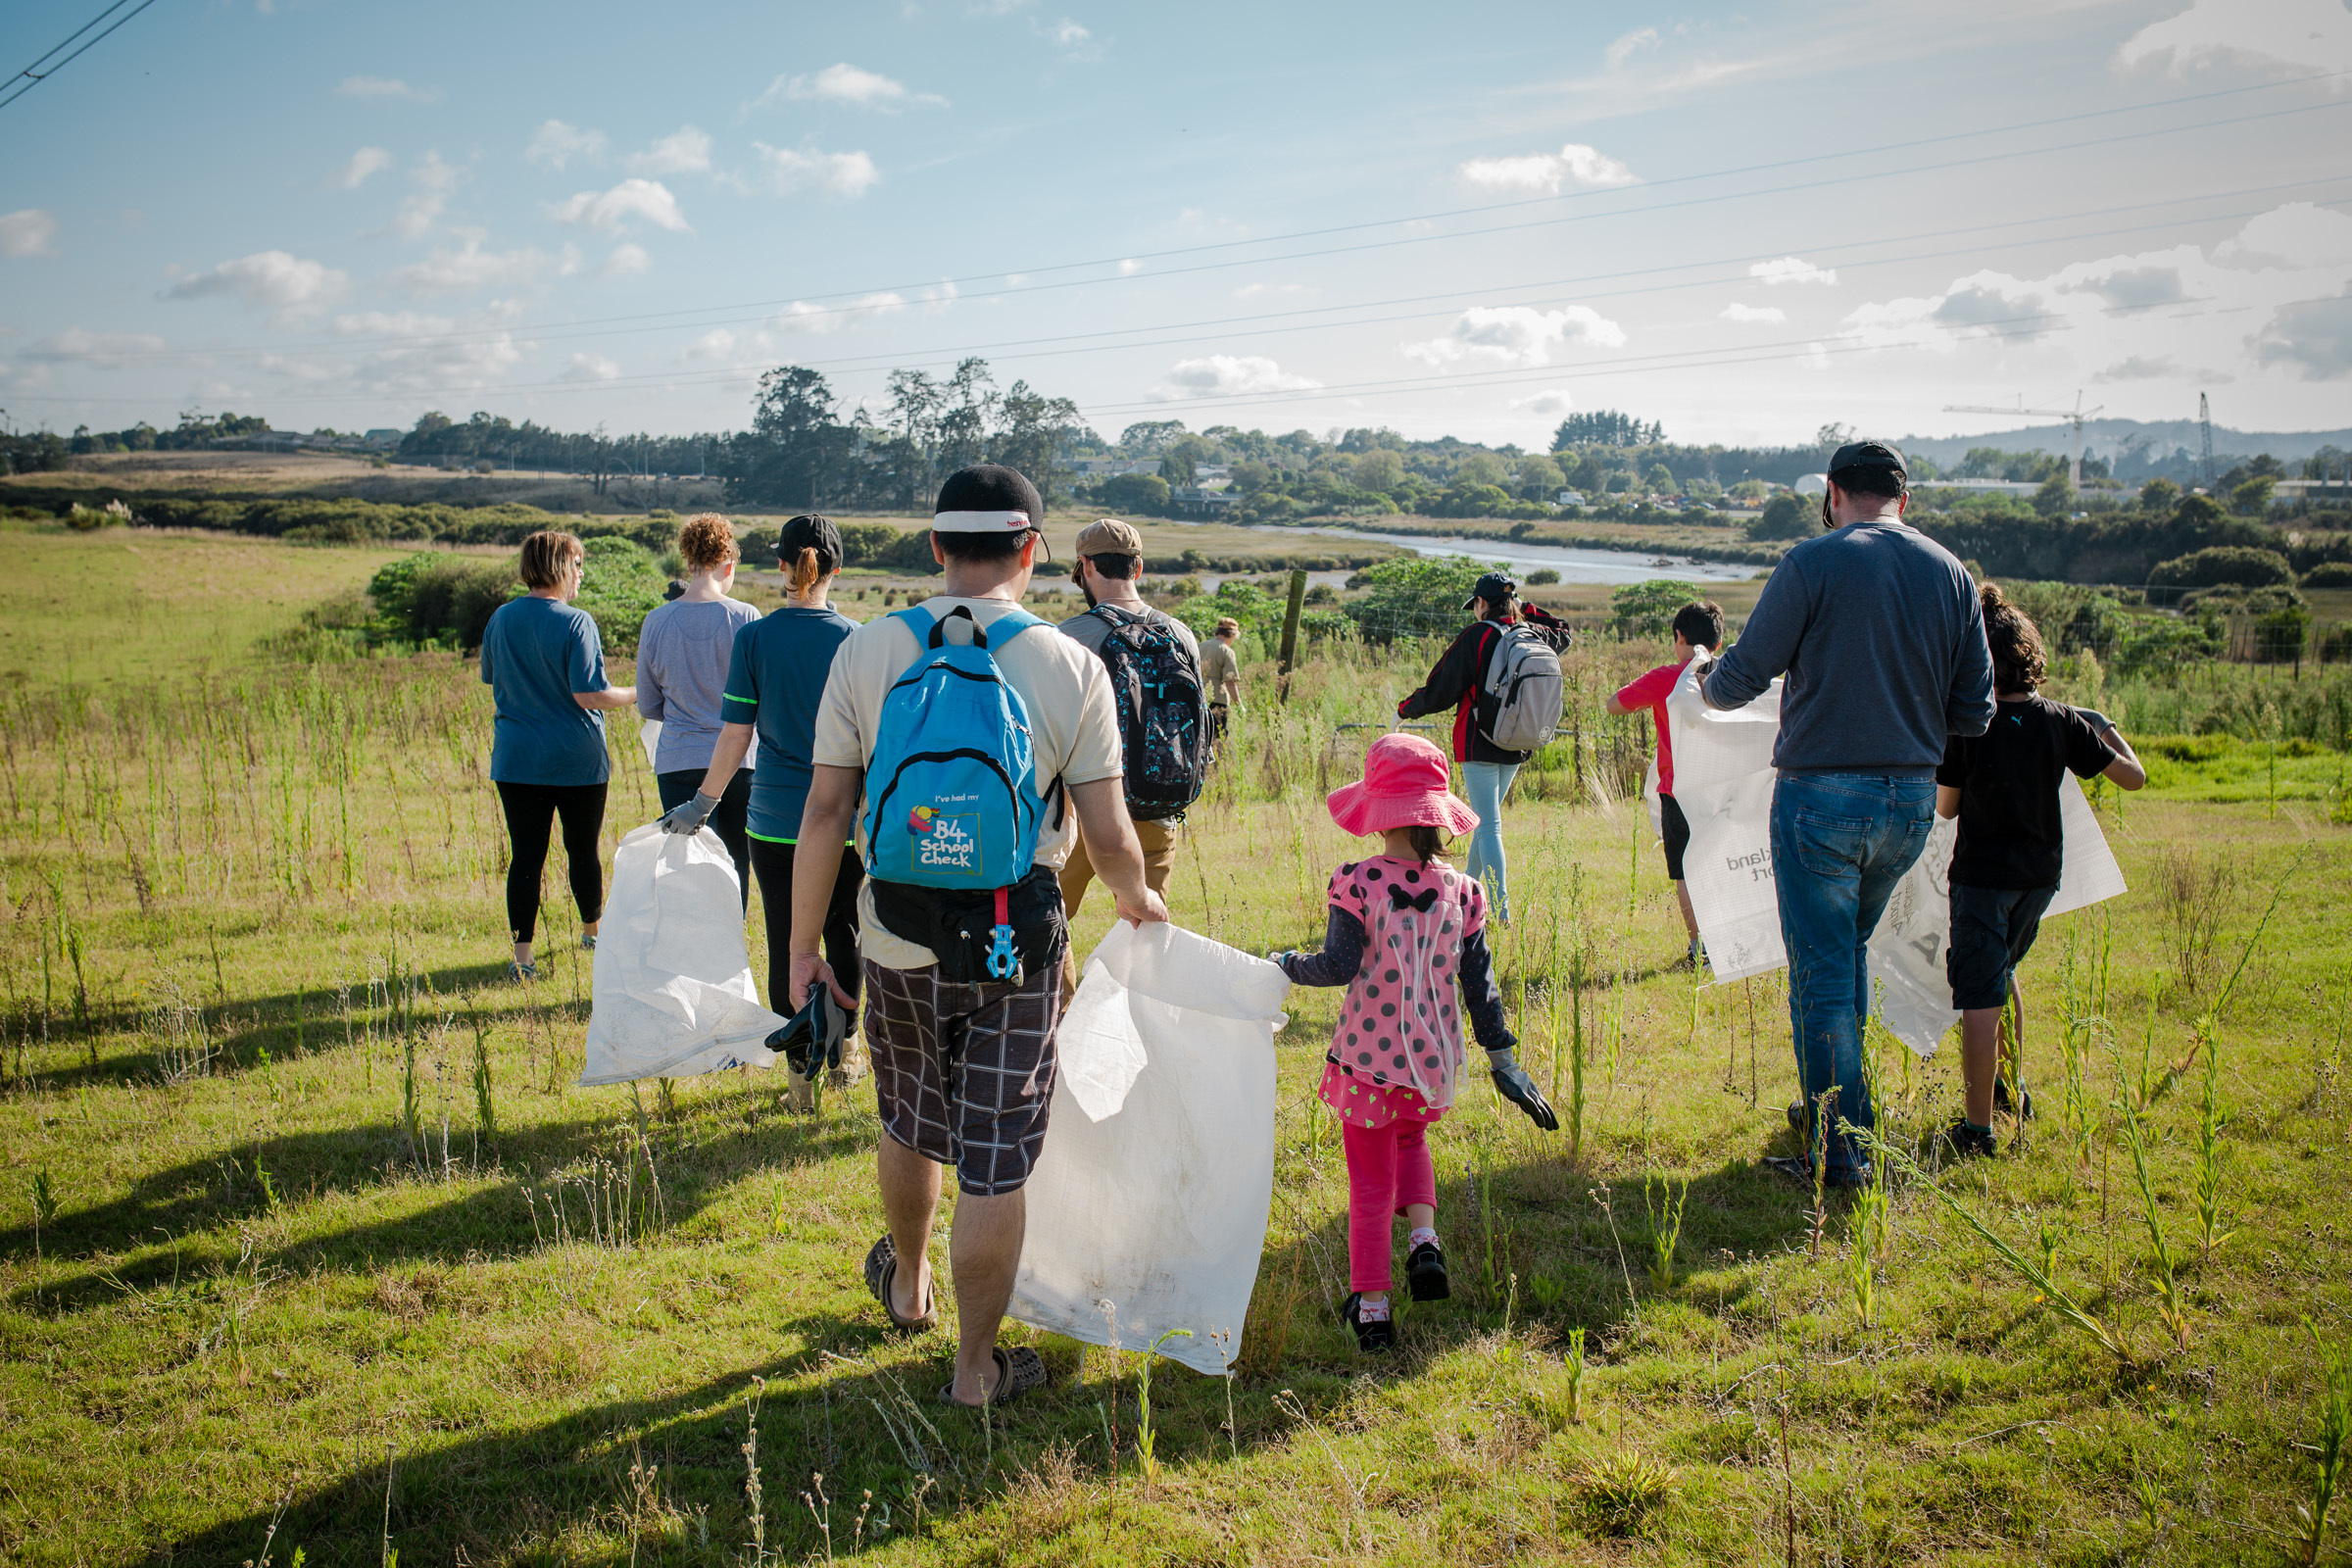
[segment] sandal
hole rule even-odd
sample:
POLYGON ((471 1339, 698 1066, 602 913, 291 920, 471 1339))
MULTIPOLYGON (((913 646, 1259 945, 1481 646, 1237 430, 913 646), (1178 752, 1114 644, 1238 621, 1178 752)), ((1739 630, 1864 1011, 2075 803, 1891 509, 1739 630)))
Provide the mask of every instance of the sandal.
POLYGON ((863 1264, 863 1277, 868 1289, 883 1307, 892 1328, 904 1332, 921 1332, 936 1325, 936 1310, 927 1301, 924 1311, 914 1319, 902 1317, 892 1304, 892 1290, 897 1264, 895 1246, 891 1237, 886 1233, 869 1251, 863 1264))
MULTIPOLYGON (((991 1350, 999 1373, 996 1389, 984 1403, 988 1405, 1004 1405, 1030 1392, 1047 1387, 1051 1381, 1050 1373, 1038 1352, 1027 1346, 1009 1349, 998 1346, 991 1350)), ((939 1392, 942 1402, 964 1408, 983 1408, 954 1398, 954 1382, 952 1378, 939 1392)))

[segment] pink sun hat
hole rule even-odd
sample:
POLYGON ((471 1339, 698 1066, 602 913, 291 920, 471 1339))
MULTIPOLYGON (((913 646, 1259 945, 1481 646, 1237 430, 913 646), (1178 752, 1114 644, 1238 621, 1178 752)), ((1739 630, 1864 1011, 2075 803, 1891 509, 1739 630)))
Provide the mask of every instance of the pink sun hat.
POLYGON ((1431 826, 1457 836, 1471 831, 1480 823, 1477 813, 1448 790, 1449 770, 1445 754, 1428 741, 1412 734, 1390 733, 1374 741, 1367 752, 1362 779, 1331 793, 1326 800, 1332 816, 1344 830, 1356 835, 1378 834, 1396 827, 1431 826))

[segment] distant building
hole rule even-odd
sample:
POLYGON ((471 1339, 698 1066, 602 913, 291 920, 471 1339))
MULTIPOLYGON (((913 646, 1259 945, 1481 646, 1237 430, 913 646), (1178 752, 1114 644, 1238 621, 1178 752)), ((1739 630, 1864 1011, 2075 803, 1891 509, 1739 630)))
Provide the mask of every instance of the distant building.
POLYGON ((1569 506, 1580 506, 1585 504, 1585 498, 1581 491, 1570 489, 1561 489, 1556 493, 1555 505, 1564 507, 1569 506))
POLYGON ((1797 494, 1812 496, 1824 495, 1828 487, 1827 473, 1811 473, 1799 477, 1792 487, 1797 494))
POLYGON ((366 431, 362 437, 362 444, 371 448, 397 449, 406 432, 395 428, 372 428, 366 431))
POLYGON ((1157 474, 1158 459, 1134 459, 1121 457, 1076 458, 1071 464, 1071 472, 1082 478, 1096 479, 1132 473, 1157 474))
POLYGON ((1173 516, 1198 520, 1213 520, 1227 515, 1238 502, 1237 497, 1217 492, 1204 490, 1197 486, 1177 488, 1172 491, 1169 506, 1173 516))

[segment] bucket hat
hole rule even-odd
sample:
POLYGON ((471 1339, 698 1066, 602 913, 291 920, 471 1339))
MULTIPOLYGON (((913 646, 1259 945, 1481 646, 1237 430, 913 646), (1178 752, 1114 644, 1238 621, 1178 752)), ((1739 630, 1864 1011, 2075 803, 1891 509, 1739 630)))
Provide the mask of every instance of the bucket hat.
POLYGON ((1326 802, 1335 821, 1350 834, 1367 835, 1402 827, 1431 826, 1456 836, 1472 831, 1481 819, 1467 804, 1448 792, 1449 772, 1446 755, 1428 741, 1415 735, 1393 733, 1378 738, 1368 750, 1362 778, 1331 793, 1326 802))

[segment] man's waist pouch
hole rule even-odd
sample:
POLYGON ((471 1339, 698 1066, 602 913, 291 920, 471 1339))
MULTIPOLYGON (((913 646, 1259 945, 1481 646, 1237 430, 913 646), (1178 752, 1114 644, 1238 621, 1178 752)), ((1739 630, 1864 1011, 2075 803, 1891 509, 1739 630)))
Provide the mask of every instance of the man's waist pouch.
POLYGON ((1010 927, 1009 973, 992 973, 990 957, 998 954, 1000 968, 1006 957, 998 948, 998 890, 947 890, 870 878, 875 915, 891 933, 936 954, 940 979, 955 984, 1019 984, 1031 975, 1058 966, 1068 938, 1057 872, 1042 863, 1005 891, 1004 923, 1010 927))

